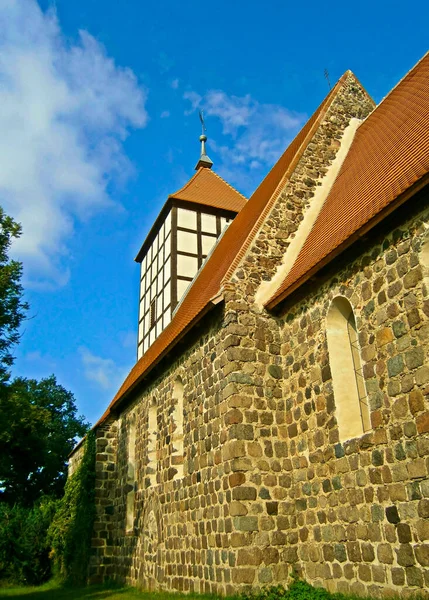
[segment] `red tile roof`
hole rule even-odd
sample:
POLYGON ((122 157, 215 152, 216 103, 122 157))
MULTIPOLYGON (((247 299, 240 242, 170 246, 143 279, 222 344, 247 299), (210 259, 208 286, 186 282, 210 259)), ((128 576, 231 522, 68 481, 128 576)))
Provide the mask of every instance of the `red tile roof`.
POLYGON ((387 209, 398 197, 429 172, 429 52, 405 77, 359 127, 347 156, 315 223, 302 248, 291 270, 275 294, 266 304, 267 308, 272 308, 303 283, 343 249, 344 245, 354 242, 353 235, 387 209))
POLYGON ((204 167, 200 167, 193 177, 179 190, 169 196, 169 198, 186 201, 231 211, 238 212, 242 209, 246 202, 246 198, 236 190, 217 174, 210 169, 204 167))
MULTIPOLYGON (((96 425, 102 423, 126 394, 132 390, 173 347, 198 319, 208 311, 213 305, 212 299, 220 294, 222 282, 229 271, 240 259, 256 233, 259 222, 275 201, 284 185, 285 179, 289 177, 325 115, 332 101, 347 79, 349 71, 338 82, 249 199, 220 239, 212 254, 205 263, 189 291, 179 306, 171 322, 163 331, 144 355, 132 369, 106 411, 96 425)), ((185 195, 187 186, 177 193, 185 195)), ((189 183, 196 179, 195 175, 189 183)))

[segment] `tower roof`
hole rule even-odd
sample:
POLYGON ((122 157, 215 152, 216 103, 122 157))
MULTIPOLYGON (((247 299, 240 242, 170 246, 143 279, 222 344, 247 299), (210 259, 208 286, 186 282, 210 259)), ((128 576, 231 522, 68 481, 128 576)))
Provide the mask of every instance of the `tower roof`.
POLYGON ((173 199, 185 201, 230 211, 238 212, 242 209, 246 202, 246 198, 218 175, 208 168, 200 167, 192 178, 180 189, 176 192, 170 195, 168 199, 173 199))

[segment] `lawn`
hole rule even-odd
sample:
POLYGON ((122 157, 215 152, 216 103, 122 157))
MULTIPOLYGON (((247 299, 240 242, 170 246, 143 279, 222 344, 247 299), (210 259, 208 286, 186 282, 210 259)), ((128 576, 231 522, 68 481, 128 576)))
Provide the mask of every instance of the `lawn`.
POLYGON ((186 595, 177 593, 166 593, 144 592, 130 587, 110 586, 105 585, 99 586, 93 586, 82 588, 77 588, 63 587, 57 584, 51 582, 47 584, 39 587, 12 587, 0 588, 0 600, 11 598, 15 600, 128 600, 181 600, 185 598, 188 600, 216 600, 215 596, 191 594, 186 595))

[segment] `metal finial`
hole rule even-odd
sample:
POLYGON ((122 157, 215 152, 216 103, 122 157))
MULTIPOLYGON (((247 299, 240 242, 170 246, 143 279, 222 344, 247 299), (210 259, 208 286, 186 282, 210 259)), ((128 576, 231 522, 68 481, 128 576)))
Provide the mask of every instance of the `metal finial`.
POLYGON ((202 133, 199 138, 201 145, 201 155, 199 160, 195 168, 196 171, 201 167, 212 168, 213 163, 206 153, 206 149, 205 144, 207 140, 206 131, 206 127, 205 125, 203 112, 201 109, 199 112, 199 117, 201 122, 202 128, 202 133))

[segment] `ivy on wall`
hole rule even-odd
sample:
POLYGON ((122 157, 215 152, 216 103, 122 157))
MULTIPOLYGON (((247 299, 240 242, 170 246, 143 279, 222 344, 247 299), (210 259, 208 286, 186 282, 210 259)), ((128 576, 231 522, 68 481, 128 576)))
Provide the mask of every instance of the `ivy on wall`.
POLYGON ((87 434, 85 442, 84 453, 80 465, 67 481, 63 498, 59 501, 59 506, 50 528, 49 533, 55 568, 60 577, 68 583, 75 584, 83 584, 87 582, 91 548, 91 540, 95 516, 95 435, 92 431, 87 434))

